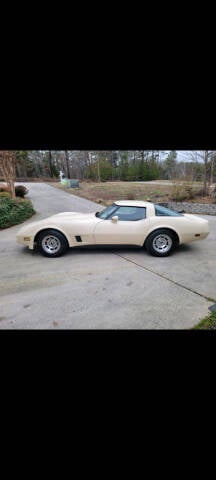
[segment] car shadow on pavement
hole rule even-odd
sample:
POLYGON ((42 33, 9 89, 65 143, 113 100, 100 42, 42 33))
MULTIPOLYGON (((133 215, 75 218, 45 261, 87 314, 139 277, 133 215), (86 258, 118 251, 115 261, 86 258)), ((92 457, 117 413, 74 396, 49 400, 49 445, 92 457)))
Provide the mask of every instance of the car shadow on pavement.
MULTIPOLYGON (((146 255, 151 258, 156 258, 158 259, 163 257, 154 257, 150 255, 145 248, 138 246, 130 245, 132 246, 126 245, 120 245, 116 246, 110 245, 90 245, 86 246, 70 248, 65 255, 71 255, 82 254, 89 254, 93 253, 102 254, 123 254, 140 253, 140 255, 146 255)), ((193 245, 187 245, 181 245, 174 250, 169 256, 171 257, 174 255, 181 255, 184 253, 193 252, 193 245)))
POLYGON ((117 245, 119 246, 107 245, 89 245, 87 246, 86 246, 70 248, 66 254, 68 255, 81 254, 79 253, 86 254, 96 253, 101 254, 111 254, 120 252, 124 253, 129 252, 140 252, 142 253, 146 251, 141 247, 137 246, 124 246, 117 245))
MULTIPOLYGON (((80 247, 73 247, 69 248, 67 252, 63 255, 62 259, 66 256, 70 256, 70 255, 74 256, 82 254, 83 255, 87 255, 96 253, 99 254, 121 254, 140 253, 140 255, 145 255, 149 256, 149 255, 145 248, 137 246, 121 245, 116 246, 110 245, 88 245, 80 247)), ((182 255, 182 253, 189 253, 193 251, 194 245, 181 245, 175 249, 170 255, 171 256, 176 255, 174 256, 182 255)), ((20 253, 23 255, 34 257, 39 256, 44 258, 37 249, 31 250, 27 247, 22 247, 20 253)), ((152 258, 161 258, 159 257, 154 257, 150 256, 152 258)), ((56 258, 61 258, 60 256, 56 258)))

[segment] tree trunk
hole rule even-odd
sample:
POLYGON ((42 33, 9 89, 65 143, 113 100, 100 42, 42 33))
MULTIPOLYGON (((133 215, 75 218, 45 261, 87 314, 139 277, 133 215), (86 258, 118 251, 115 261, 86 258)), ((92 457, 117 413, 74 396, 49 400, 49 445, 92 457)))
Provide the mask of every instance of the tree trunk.
POLYGON ((49 153, 49 164, 50 176, 53 177, 53 169, 52 154, 50 150, 49 153))
POLYGON ((67 170, 67 178, 70 179, 70 173, 69 162, 69 158, 68 151, 65 151, 66 168, 67 170))
POLYGON ((11 198, 15 200, 15 185, 14 185, 16 174, 16 167, 15 169, 16 161, 16 152, 14 151, 0 151, 0 168, 1 168, 4 179, 8 186, 10 190, 11 198))
POLYGON ((207 172, 208 156, 208 151, 205 151, 204 154, 204 178, 203 183, 204 195, 207 195, 208 192, 206 191, 208 190, 207 187, 207 172))
POLYGON ((15 186, 13 178, 12 180, 11 178, 8 182, 8 184, 10 188, 11 198, 14 199, 15 199, 16 195, 15 194, 15 186))
MULTIPOLYGON (((86 151, 84 151, 84 159, 85 165, 84 169, 85 168, 87 167, 89 171, 89 175, 92 180, 92 167, 90 155, 90 152, 86 151)), ((83 176, 85 176, 85 172, 83 172, 83 176)))
POLYGON ((98 169, 98 182, 101 182, 100 171, 100 164, 99 155, 98 157, 97 163, 98 169))
POLYGON ((211 161, 211 165, 210 180, 210 185, 214 184, 213 183, 214 175, 214 162, 215 160, 213 155, 211 161))

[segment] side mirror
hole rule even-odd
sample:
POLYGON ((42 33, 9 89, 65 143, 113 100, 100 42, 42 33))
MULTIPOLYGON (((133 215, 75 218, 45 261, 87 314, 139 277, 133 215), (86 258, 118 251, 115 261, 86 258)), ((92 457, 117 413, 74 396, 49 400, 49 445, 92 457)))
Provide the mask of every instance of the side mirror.
POLYGON ((112 220, 113 223, 117 223, 118 221, 118 216, 116 215, 117 216, 113 216, 111 220, 112 220))

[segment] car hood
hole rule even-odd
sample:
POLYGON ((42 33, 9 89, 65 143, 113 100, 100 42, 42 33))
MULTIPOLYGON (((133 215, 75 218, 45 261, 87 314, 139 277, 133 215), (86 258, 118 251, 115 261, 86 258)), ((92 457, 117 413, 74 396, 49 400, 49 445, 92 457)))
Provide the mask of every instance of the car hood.
POLYGON ((82 219, 82 220, 90 218, 95 217, 95 213, 93 212, 89 213, 71 212, 62 212, 64 213, 59 213, 46 218, 46 220, 49 220, 64 219, 64 218, 68 220, 69 219, 73 220, 74 219, 82 219))
POLYGON ((43 227, 45 225, 53 226, 58 224, 60 222, 68 222, 79 221, 83 221, 92 219, 96 219, 95 214, 95 212, 90 213, 70 212, 62 212, 64 213, 59 213, 51 216, 44 219, 29 223, 25 225, 19 230, 18 235, 21 233, 30 229, 30 230, 34 229, 34 227, 38 228, 39 226, 43 227))
POLYGON ((67 220, 65 221, 81 220, 90 219, 95 217, 95 213, 89 213, 71 212, 62 212, 64 213, 59 213, 38 221, 34 223, 54 223, 60 221, 62 221, 67 220))

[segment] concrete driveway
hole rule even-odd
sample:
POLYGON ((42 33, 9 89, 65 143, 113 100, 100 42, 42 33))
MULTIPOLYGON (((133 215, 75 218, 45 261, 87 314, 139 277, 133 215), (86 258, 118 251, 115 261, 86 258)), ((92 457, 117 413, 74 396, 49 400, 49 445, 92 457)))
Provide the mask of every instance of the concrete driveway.
MULTIPOLYGON (((88 247, 72 249, 64 256, 56 259, 49 259, 16 244, 15 236, 21 225, 0 231, 0 329, 189 329, 210 312, 207 308, 216 302, 216 258, 215 251, 216 229, 216 217, 206 216, 210 223, 211 233, 206 240, 182 246, 169 257, 165 258, 150 257, 143 249, 125 247, 116 249, 100 247, 88 247)), ((38 213, 26 223, 60 212, 74 210, 86 212, 100 210, 104 207, 61 191, 42 183, 25 184, 29 189, 28 195, 38 213)))

